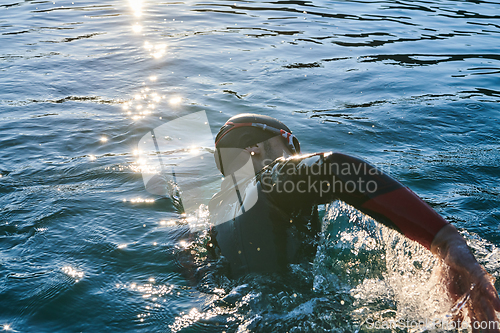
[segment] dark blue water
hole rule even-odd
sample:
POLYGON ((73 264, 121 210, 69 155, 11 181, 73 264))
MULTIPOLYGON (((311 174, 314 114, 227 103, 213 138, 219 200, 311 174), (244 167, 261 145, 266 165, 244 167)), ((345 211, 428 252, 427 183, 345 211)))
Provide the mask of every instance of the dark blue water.
MULTIPOLYGON (((170 332, 320 332, 368 330, 363 323, 369 318, 419 319, 446 316, 450 305, 431 275, 436 263, 431 254, 338 202, 324 208, 324 239, 313 264, 293 266, 288 276, 253 276, 231 281, 216 266, 198 286, 192 286, 180 268, 178 254, 184 246, 178 241, 189 229, 170 201, 147 193, 134 151, 140 138, 153 128, 179 117, 205 109, 213 134, 231 116, 244 112, 267 114, 282 119, 299 138, 304 152, 337 151, 359 156, 385 170, 410 187, 462 231, 476 255, 494 277, 500 276, 500 171, 500 96, 499 1, 221 1, 2 1, 0 7, 0 326, 19 332, 170 332)), ((188 248, 201 258, 203 235, 188 248)))

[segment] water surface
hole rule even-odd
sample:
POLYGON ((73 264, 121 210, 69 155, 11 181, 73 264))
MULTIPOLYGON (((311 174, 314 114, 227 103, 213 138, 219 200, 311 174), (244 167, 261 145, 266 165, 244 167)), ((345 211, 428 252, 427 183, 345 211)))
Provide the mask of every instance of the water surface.
MULTIPOLYGON (((184 115, 205 110, 213 133, 230 117, 245 111, 275 116, 284 121, 299 138, 304 152, 337 151, 365 158, 409 186, 463 232, 474 252, 494 277, 500 276, 499 188, 500 70, 498 1, 434 1, 221 1, 13 1, 0 4, 0 325, 21 332, 120 331, 143 332, 305 332, 356 331, 369 318, 401 318, 415 320, 447 314, 447 303, 431 278, 435 260, 427 252, 338 202, 325 208, 325 236, 314 264, 293 266, 288 276, 250 276, 236 281, 225 278, 222 268, 214 268, 204 281, 195 288, 181 272, 177 254, 188 228, 170 201, 145 192, 136 154, 138 140, 153 128, 184 115)), ((191 246, 202 256, 196 242, 191 246)))

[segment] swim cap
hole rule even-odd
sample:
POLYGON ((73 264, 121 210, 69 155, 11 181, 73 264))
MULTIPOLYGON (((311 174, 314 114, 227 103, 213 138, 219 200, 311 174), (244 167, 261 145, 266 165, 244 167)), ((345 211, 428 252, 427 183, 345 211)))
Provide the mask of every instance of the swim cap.
POLYGON ((295 154, 300 152, 300 145, 298 139, 293 135, 288 127, 280 121, 272 117, 262 115, 245 113, 232 117, 222 126, 217 135, 215 140, 216 152, 216 164, 220 171, 224 174, 223 163, 220 152, 220 148, 225 148, 226 152, 224 158, 225 161, 229 161, 238 154, 238 149, 241 150, 267 140, 275 136, 282 136, 289 148, 291 152, 295 154), (226 148, 233 148, 231 154, 226 148))

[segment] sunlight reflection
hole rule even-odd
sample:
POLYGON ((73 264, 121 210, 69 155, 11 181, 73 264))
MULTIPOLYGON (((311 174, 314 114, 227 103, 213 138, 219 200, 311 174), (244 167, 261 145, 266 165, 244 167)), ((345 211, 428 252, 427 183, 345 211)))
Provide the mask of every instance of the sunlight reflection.
POLYGON ((175 220, 171 220, 167 221, 164 220, 160 221, 160 225, 165 226, 172 226, 176 225, 176 221, 175 220))
POLYGON ((189 149, 189 153, 193 155, 196 155, 200 153, 200 149, 196 147, 193 147, 189 149))
MULTIPOLYGON (((139 159, 135 161, 135 163, 130 166, 130 169, 134 172, 139 172, 147 174, 155 174, 160 170, 158 170, 156 165, 154 164, 148 163, 150 162, 142 158, 139 158, 139 159)), ((140 118, 142 116, 134 116, 133 119, 136 117, 140 118)), ((140 151, 137 152, 140 154, 140 151)))
MULTIPOLYGON (((156 280, 153 278, 149 278, 148 283, 142 284, 131 283, 129 286, 130 289, 141 294, 142 297, 148 305, 145 306, 145 312, 137 314, 137 318, 142 322, 146 319, 151 316, 151 311, 155 311, 155 308, 160 308, 161 306, 160 302, 164 303, 168 300, 164 297, 173 293, 175 289, 175 285, 156 285, 156 280)), ((117 284, 117 288, 123 287, 121 285, 117 284)), ((123 288, 128 288, 124 283, 123 288)))
MULTIPOLYGON (((144 47, 150 52, 150 55, 157 59, 162 57, 166 52, 166 48, 167 48, 166 44, 161 44, 153 45, 147 41, 144 43, 144 47)), ((154 77, 155 79, 156 81, 156 77, 154 77)))
POLYGON ((180 96, 176 96, 178 97, 172 97, 169 101, 170 104, 172 105, 176 105, 181 103, 182 99, 180 96))
POLYGON ((153 111, 156 110, 163 97, 148 87, 145 87, 139 91, 141 92, 133 95, 134 96, 132 100, 123 103, 122 110, 134 120, 143 119, 147 115, 153 114, 153 111))
POLYGON ((186 218, 186 222, 191 223, 193 223, 197 221, 197 218, 194 216, 188 216, 190 217, 186 218))
POLYGON ((175 322, 171 325, 168 325, 172 332, 178 332, 182 330, 187 327, 191 326, 194 323, 203 320, 205 321, 217 316, 229 314, 235 312, 235 310, 230 310, 228 311, 222 308, 218 308, 209 310, 204 312, 199 312, 199 309, 193 308, 186 314, 181 312, 181 316, 175 318, 175 322))
POLYGON ((130 202, 133 203, 153 203, 156 201, 153 199, 148 199, 138 198, 134 198, 136 199, 131 199, 130 202))
POLYGON ((152 99, 156 102, 158 102, 162 99, 161 98, 157 93, 152 93, 151 95, 152 99))
POLYGON ((150 55, 154 56, 153 57, 157 59, 163 56, 166 52, 166 45, 162 44, 160 45, 156 45, 154 49, 156 51, 150 55))
POLYGON ((66 266, 62 268, 62 271, 69 276, 75 279, 75 282, 79 282, 80 279, 83 278, 84 274, 82 271, 79 271, 70 266, 66 266))
POLYGON ((129 2, 130 6, 133 11, 135 16, 140 17, 142 14, 142 5, 143 1, 141 0, 129 0, 129 2))
POLYGON ((132 26, 133 31, 137 33, 141 32, 142 30, 142 26, 138 23, 136 23, 136 24, 132 26))

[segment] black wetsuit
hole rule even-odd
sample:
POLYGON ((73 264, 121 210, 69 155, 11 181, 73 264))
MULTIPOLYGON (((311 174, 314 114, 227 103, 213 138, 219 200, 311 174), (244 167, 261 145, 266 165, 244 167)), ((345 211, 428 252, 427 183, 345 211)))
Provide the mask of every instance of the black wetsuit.
POLYGON ((234 184, 231 177, 225 178, 220 192, 213 197, 209 207, 213 226, 211 230, 212 241, 209 245, 228 260, 233 278, 252 272, 262 273, 284 271, 289 263, 296 263, 306 260, 310 260, 316 249, 315 240, 322 227, 317 212, 317 205, 327 203, 340 199, 388 226, 397 230, 428 248, 436 234, 447 222, 406 187, 362 160, 347 155, 336 153, 321 153, 287 158, 280 158, 262 170, 253 178, 234 184))

